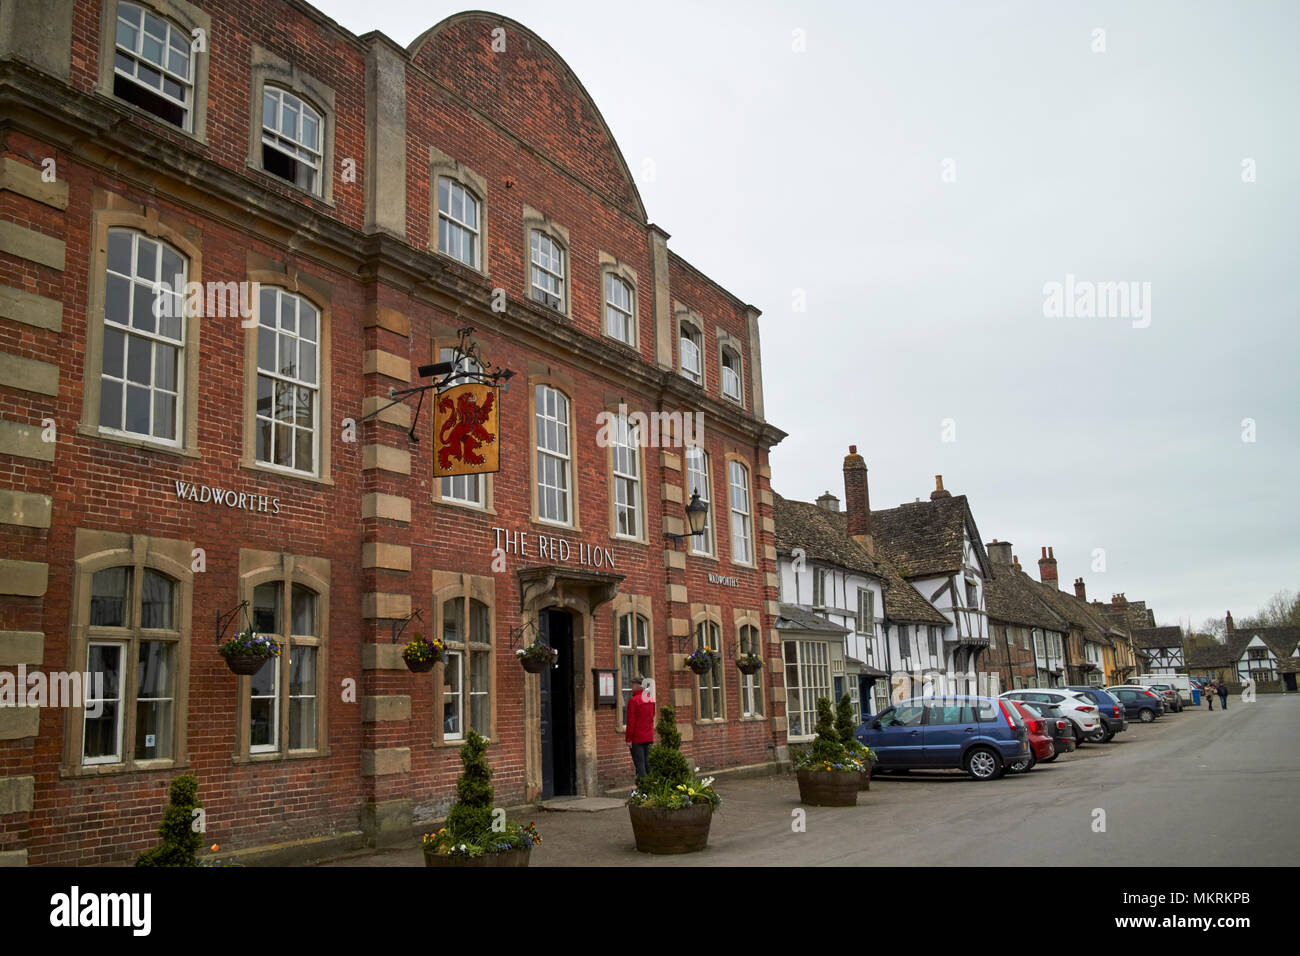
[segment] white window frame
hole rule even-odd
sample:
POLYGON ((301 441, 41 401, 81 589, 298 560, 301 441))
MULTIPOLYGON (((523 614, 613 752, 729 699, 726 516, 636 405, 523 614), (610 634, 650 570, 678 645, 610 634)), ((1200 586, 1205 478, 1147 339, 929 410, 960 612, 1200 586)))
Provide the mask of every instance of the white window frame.
POLYGON ((537 502, 537 520, 542 523, 570 527, 574 524, 572 471, 573 451, 571 427, 571 404, 568 396, 553 385, 539 384, 535 388, 535 447, 537 473, 535 491, 537 502), (545 509, 546 491, 553 491, 563 506, 559 517, 550 516, 545 509), (560 442, 554 449, 544 442, 548 424, 554 424, 557 437, 563 435, 563 446, 567 451, 559 451, 560 442), (559 484, 547 483, 547 461, 554 461, 559 484), (546 400, 549 395, 555 395, 555 415, 548 413, 546 400))
POLYGON ((620 413, 614 416, 614 425, 611 436, 611 472, 613 487, 612 501, 614 524, 612 531, 615 537, 628 540, 642 540, 644 528, 641 518, 642 472, 640 457, 640 436, 636 427, 630 424, 627 415, 620 413))
POLYGON ((254 457, 259 466, 291 474, 318 476, 321 472, 321 348, 323 316, 321 310, 307 298, 279 287, 262 286, 259 297, 254 402, 254 457), (293 390, 295 404, 298 389, 306 389, 311 395, 312 405, 311 426, 312 468, 297 468, 297 434, 309 427, 297 424, 296 416, 284 423, 278 418, 277 395, 280 386, 278 382, 293 390), (275 461, 279 430, 284 425, 289 427, 293 465, 284 465, 275 461), (297 375, 291 376, 279 369, 279 357, 284 338, 289 339, 294 349, 297 375), (260 408, 261 380, 264 376, 272 383, 271 417, 264 416, 260 408), (269 371, 263 367, 262 351, 264 330, 269 332, 274 342, 273 370, 269 371), (315 355, 311 381, 302 377, 304 345, 315 355), (315 339, 309 339, 302 335, 304 310, 314 315, 315 339), (267 457, 262 457, 257 446, 263 421, 271 425, 265 449, 267 457), (293 329, 286 328, 284 307, 287 301, 294 303, 293 329), (273 297, 275 308, 269 317, 266 307, 268 295, 273 297))
POLYGON ((857 592, 857 615, 856 628, 859 634, 863 635, 869 642, 875 638, 875 593, 868 587, 860 587, 857 592))
POLYGON ((481 256, 482 207, 480 198, 463 183, 451 176, 438 176, 437 186, 438 206, 438 251, 443 254, 473 269, 480 270, 481 256), (453 237, 459 240, 460 249, 469 251, 469 258, 452 251, 453 237), (462 216, 458 218, 451 209, 458 195, 461 201, 462 216), (466 213, 472 203, 474 221, 472 225, 466 213), (445 183, 447 187, 446 205, 444 204, 443 187, 445 183))
POLYGON ((740 460, 732 459, 728 463, 729 506, 731 518, 731 558, 733 563, 749 565, 754 565, 753 531, 751 521, 752 513, 752 500, 748 467, 740 460), (741 483, 737 483, 738 475, 744 479, 741 483), (738 494, 744 501, 738 502, 738 494), (738 555, 743 551, 743 557, 738 555))
POLYGON ((267 168, 264 158, 259 157, 263 171, 279 179, 290 182, 313 195, 321 196, 323 191, 323 161, 326 116, 294 92, 272 83, 264 83, 262 89, 261 144, 274 150, 311 171, 308 184, 304 184, 297 179, 290 180, 267 168), (302 137, 303 119, 311 117, 316 127, 315 146, 302 137), (298 117, 296 124, 299 135, 292 135, 284 131, 284 114, 296 110, 298 117), (268 127, 266 113, 268 98, 275 100, 275 125, 268 127))
POLYGON ((562 313, 566 313, 565 277, 566 249, 556 238, 543 230, 533 229, 530 233, 530 280, 531 298, 536 302, 562 313), (542 278, 542 285, 537 281, 542 278))
POLYGON ((691 495, 698 493, 701 502, 707 506, 705 526, 702 535, 690 535, 687 540, 690 553, 701 556, 716 557, 716 547, 713 510, 711 498, 711 470, 709 452, 697 445, 691 445, 686 448, 687 470, 687 498, 688 504, 691 495))
POLYGON ((635 291, 632 285, 613 272, 608 270, 604 275, 605 334, 631 347, 636 347, 635 302, 635 291), (626 302, 621 304, 615 301, 614 291, 621 288, 626 294, 626 302), (615 324, 621 324, 623 328, 623 335, 614 329, 615 324))
POLYGON ((735 350, 727 346, 722 346, 720 350, 720 381, 721 393, 723 397, 738 404, 742 402, 743 384, 740 356, 735 350), (734 383, 734 390, 728 390, 729 382, 734 383), (729 360, 734 367, 728 365, 729 360))
POLYGON ((725 720, 725 690, 722 671, 723 663, 721 628, 716 620, 709 618, 698 621, 695 628, 695 648, 700 649, 708 646, 719 655, 712 668, 707 674, 696 674, 697 696, 697 722, 720 722, 725 720), (711 715, 705 717, 703 704, 706 692, 709 696, 711 715))
POLYGON ((280 701, 279 697, 280 685, 280 656, 269 660, 257 674, 250 678, 249 689, 249 711, 250 727, 249 754, 274 753, 279 752, 280 734, 280 701), (269 743, 257 744, 252 743, 252 701, 271 699, 271 739, 269 743), (272 694, 254 694, 253 680, 264 675, 271 668, 272 684, 272 694))
MULTIPOLYGON (((754 674, 741 673, 740 684, 740 694, 741 716, 745 718, 757 719, 765 717, 764 689, 762 675, 764 671, 760 670, 754 674)), ((759 628, 751 623, 743 622, 739 625, 737 637, 740 653, 751 653, 761 655, 762 651, 759 628), (746 631, 752 631, 752 639, 746 642, 746 631)))
POLYGON ((629 686, 626 681, 627 671, 624 665, 627 660, 632 660, 634 667, 642 677, 652 677, 653 661, 650 643, 650 623, 646 615, 635 610, 628 610, 618 616, 616 642, 620 680, 619 727, 626 728, 626 717, 628 702, 639 685, 629 686))
MULTIPOLYGON (((817 714, 817 701, 820 696, 833 701, 829 643, 822 641, 790 640, 783 642, 783 659, 786 671, 787 700, 792 689, 797 696, 801 731, 797 734, 790 732, 787 738, 792 742, 801 742, 814 739, 817 714), (824 678, 825 684, 815 682, 819 678, 824 678)), ((791 708, 788 703, 787 710, 789 717, 791 708)))
MULTIPOLYGON (((92 682, 84 688, 82 748, 82 766, 90 766, 109 764, 120 764, 124 762, 123 745, 126 706, 126 661, 129 656, 130 640, 92 639, 87 642, 87 659, 86 672, 92 676, 92 682), (104 704, 116 703, 115 741, 116 745, 113 753, 92 757, 85 756, 85 725, 89 719, 85 713, 94 703, 100 701, 104 704), (89 663, 92 649, 98 646, 118 648, 118 673, 116 697, 93 698, 89 696, 94 687, 93 676, 89 663)), ((128 596, 127 601, 129 614, 132 599, 128 596)))
POLYGON ((188 321, 184 293, 189 266, 188 257, 172 245, 128 227, 112 227, 107 231, 110 251, 116 236, 130 236, 130 274, 124 273, 111 267, 112 254, 105 255, 104 314, 104 336, 99 387, 101 391, 99 430, 105 434, 133 437, 175 448, 183 446, 184 400, 186 385, 186 333, 188 321), (149 409, 149 427, 147 433, 127 429, 127 401, 130 388, 143 386, 130 380, 131 338, 149 342, 149 409), (121 387, 120 427, 102 424, 105 411, 103 391, 105 380, 121 387), (128 292, 125 322, 109 316, 110 286, 113 278, 127 282, 128 292), (155 434, 158 395, 170 396, 173 402, 172 439, 155 434), (173 388, 159 387, 158 375, 160 349, 175 348, 175 372, 173 388), (121 377, 108 373, 108 335, 111 331, 123 336, 121 377), (136 327, 133 320, 139 295, 150 296, 149 308, 154 324, 154 332, 136 327), (145 278, 140 271, 142 244, 152 248, 154 279, 145 278), (169 278, 162 277, 162 269, 166 251, 179 259, 182 272, 169 278), (166 320, 177 323, 178 335, 174 337, 159 331, 166 320), (158 297, 163 297, 161 310, 158 297))
MULTIPOLYGON (((147 7, 122 0, 117 3, 114 31, 113 63, 112 74, 114 78, 119 77, 182 109, 183 121, 178 125, 146 107, 134 105, 169 125, 174 125, 187 132, 193 132, 194 110, 194 78, 195 54, 192 48, 192 35, 171 21, 147 7), (143 51, 146 27, 150 18, 159 22, 165 27, 165 35, 161 39, 166 64, 148 58, 143 51), (171 68, 171 53, 173 49, 184 49, 186 72, 182 75, 171 68), (140 78, 141 67, 159 74, 160 85, 155 87, 140 78), (165 81, 168 77, 182 87, 182 96, 178 98, 165 90, 165 81), (135 31, 135 42, 131 48, 122 44, 124 28, 135 31), (133 24, 123 14, 124 9, 139 12, 138 24, 133 24), (129 60, 131 67, 129 71, 118 61, 123 58, 129 60), (173 44, 173 37, 180 37, 180 48, 173 44)), ((158 40, 156 35, 148 34, 151 39, 158 40)))
POLYGON ((683 319, 680 323, 679 354, 682 375, 696 384, 703 386, 704 382, 703 371, 703 332, 692 323, 683 319), (689 355, 693 360, 690 364, 687 360, 689 355))

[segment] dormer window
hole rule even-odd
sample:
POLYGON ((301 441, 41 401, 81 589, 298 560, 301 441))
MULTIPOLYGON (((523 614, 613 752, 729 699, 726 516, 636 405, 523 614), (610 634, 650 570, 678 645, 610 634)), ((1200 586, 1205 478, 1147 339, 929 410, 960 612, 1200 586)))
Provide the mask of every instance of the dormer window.
POLYGON ((292 93, 267 85, 263 91, 262 166, 268 172, 292 183, 305 191, 319 195, 321 186, 322 130, 322 118, 319 112, 292 93))
POLYGON ((558 311, 564 312, 564 250, 553 238, 542 232, 535 230, 531 233, 531 292, 534 300, 558 311))
POLYGON ((193 68, 189 34, 171 23, 134 4, 119 3, 117 7, 113 75, 113 95, 142 109, 186 131, 192 130, 193 68))
POLYGON ((685 321, 680 324, 680 352, 681 374, 697 384, 703 384, 702 352, 702 336, 700 330, 685 321))
POLYGON ((734 350, 724 347, 721 351, 721 384, 723 396, 737 403, 741 402, 741 361, 739 356, 734 350))

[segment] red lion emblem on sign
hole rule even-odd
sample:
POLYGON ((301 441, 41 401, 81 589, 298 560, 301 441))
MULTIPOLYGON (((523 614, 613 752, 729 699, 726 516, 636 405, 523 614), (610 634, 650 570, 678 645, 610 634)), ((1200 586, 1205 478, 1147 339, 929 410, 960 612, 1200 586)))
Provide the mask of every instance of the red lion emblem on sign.
POLYGON ((444 470, 452 468, 452 459, 456 458, 465 464, 476 465, 485 463, 485 458, 476 452, 480 445, 494 443, 495 437, 482 426, 489 420, 495 396, 492 392, 488 394, 481 408, 473 394, 465 393, 460 395, 454 406, 451 397, 443 398, 439 403, 439 412, 448 412, 455 408, 455 413, 444 422, 439 434, 439 440, 442 446, 439 450, 439 465, 444 470))

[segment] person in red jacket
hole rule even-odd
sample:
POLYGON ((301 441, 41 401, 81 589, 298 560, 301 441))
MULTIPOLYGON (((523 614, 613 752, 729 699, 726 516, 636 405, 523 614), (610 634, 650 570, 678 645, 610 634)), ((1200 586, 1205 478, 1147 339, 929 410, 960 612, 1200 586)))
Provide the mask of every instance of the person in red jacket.
POLYGON ((642 680, 641 686, 630 698, 627 708, 625 737, 634 763, 638 785, 648 772, 647 764, 648 752, 654 738, 655 705, 652 680, 647 677, 642 680))

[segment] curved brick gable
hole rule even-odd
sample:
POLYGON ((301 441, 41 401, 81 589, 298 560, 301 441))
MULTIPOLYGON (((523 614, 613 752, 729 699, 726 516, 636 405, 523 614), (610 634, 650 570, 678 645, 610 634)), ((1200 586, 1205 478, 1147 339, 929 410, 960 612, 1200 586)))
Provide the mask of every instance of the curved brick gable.
POLYGON ((590 96, 567 65, 543 40, 521 25, 507 18, 472 12, 448 18, 415 41, 409 50, 413 64, 477 109, 583 181, 605 193, 620 208, 644 222, 645 211, 621 153, 590 96), (505 52, 492 50, 492 31, 498 27, 505 29, 505 52))

